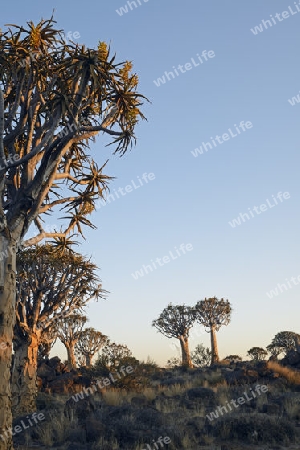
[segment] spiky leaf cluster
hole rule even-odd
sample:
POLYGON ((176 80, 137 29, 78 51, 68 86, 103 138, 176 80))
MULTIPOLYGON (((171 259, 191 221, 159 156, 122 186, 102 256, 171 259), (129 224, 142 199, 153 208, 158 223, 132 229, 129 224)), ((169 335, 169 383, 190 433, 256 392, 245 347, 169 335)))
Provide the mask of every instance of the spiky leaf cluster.
POLYGON ((36 244, 43 238, 65 239, 72 232, 83 233, 82 226, 94 227, 87 217, 95 207, 95 200, 103 195, 111 178, 103 173, 105 165, 98 165, 88 153, 90 143, 100 131, 112 137, 111 145, 115 145, 115 153, 123 155, 135 140, 134 129, 139 119, 144 117, 139 108, 145 98, 137 92, 138 77, 131 73, 132 66, 130 62, 117 63, 104 42, 100 42, 96 49, 65 42, 61 30, 56 29, 53 17, 35 24, 30 22, 25 26, 10 25, 0 36, 0 232, 7 230, 15 235, 17 240, 24 237, 31 223, 35 223, 39 233, 36 237, 27 241, 24 245, 36 244), (45 233, 43 226, 44 215, 58 209, 65 209, 64 224, 52 233, 45 233))

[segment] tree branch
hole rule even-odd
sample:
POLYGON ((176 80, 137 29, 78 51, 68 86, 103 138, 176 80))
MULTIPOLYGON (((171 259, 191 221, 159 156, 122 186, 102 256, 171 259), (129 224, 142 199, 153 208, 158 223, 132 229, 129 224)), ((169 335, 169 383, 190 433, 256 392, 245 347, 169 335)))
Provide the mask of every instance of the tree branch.
POLYGON ((41 233, 36 236, 25 241, 23 241, 22 245, 25 247, 36 245, 42 240, 46 238, 65 237, 66 237, 66 233, 50 233, 45 232, 41 233))

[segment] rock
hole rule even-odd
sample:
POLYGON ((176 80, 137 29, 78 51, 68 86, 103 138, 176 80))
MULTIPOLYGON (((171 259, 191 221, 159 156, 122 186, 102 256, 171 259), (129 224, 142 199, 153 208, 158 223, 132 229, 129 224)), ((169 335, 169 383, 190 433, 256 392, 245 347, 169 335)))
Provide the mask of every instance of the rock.
POLYGON ((58 377, 54 380, 50 382, 49 382, 47 387, 50 388, 52 394, 67 394, 71 392, 73 392, 74 381, 72 378, 68 378, 61 376, 63 377, 58 377))
POLYGON ((83 392, 83 398, 81 399, 77 397, 78 400, 76 402, 72 397, 66 402, 64 410, 64 415, 71 420, 73 420, 75 416, 82 420, 87 419, 90 415, 90 414, 94 412, 96 407, 95 402, 93 396, 85 396, 83 392))
POLYGON ((297 352, 293 350, 292 350, 288 352, 285 359, 286 359, 289 365, 296 365, 300 363, 300 354, 297 352))
POLYGON ((215 394, 213 390, 208 388, 196 387, 197 388, 192 388, 187 390, 186 392, 186 396, 189 401, 191 401, 196 402, 194 401, 200 402, 206 405, 214 405, 215 401, 215 394))
POLYGON ((56 377, 56 373, 54 369, 46 364, 47 363, 42 363, 38 369, 37 368, 37 373, 38 377, 43 378, 41 379, 46 379, 47 381, 51 381, 55 379, 56 377))
POLYGON ((278 372, 274 372, 272 373, 268 376, 272 379, 276 379, 280 377, 280 374, 278 372))
POLYGON ((131 405, 138 407, 139 407, 143 406, 147 404, 147 398, 143 395, 138 395, 140 396, 136 396, 131 399, 131 405))
POLYGON ((67 450, 86 450, 86 448, 87 448, 85 444, 77 443, 72 442, 68 447, 67 450))
POLYGON ((280 413, 280 409, 281 409, 279 405, 277 404, 266 404, 264 405, 263 406, 263 413, 265 413, 269 415, 279 415, 280 413))
POLYGON ((37 378, 36 383, 37 381, 37 386, 38 390, 41 390, 43 386, 43 382, 42 377, 41 379, 38 375, 37 378))
POLYGON ((87 422, 86 420, 85 428, 86 434, 86 438, 87 442, 94 442, 98 440, 105 435, 106 428, 100 421, 95 419, 91 416, 87 422))
POLYGON ((38 377, 38 387, 40 391, 50 393, 64 394, 65 393, 77 393, 82 391, 84 387, 89 387, 91 384, 91 377, 87 375, 82 377, 81 371, 76 369, 69 369, 68 366, 62 363, 59 357, 54 357, 48 360, 44 359, 39 362, 37 373, 38 377))
POLYGON ((258 373, 260 377, 264 377, 269 376, 271 372, 268 366, 267 362, 263 361, 258 361, 255 367, 258 372, 258 373))
POLYGON ((50 359, 49 358, 48 364, 50 367, 56 370, 59 366, 60 368, 61 361, 59 357, 56 356, 54 357, 50 359))
POLYGON ((240 369, 238 368, 231 372, 228 371, 224 373, 224 375, 225 379, 228 384, 241 384, 249 380, 247 378, 247 373, 246 369, 240 369))
POLYGON ((185 379, 183 378, 169 378, 171 379, 162 380, 161 385, 164 386, 169 386, 177 384, 178 385, 183 386, 185 383, 185 379))
POLYGON ((255 380, 258 380, 259 376, 258 372, 255 370, 247 370, 246 374, 247 376, 248 377, 255 380))

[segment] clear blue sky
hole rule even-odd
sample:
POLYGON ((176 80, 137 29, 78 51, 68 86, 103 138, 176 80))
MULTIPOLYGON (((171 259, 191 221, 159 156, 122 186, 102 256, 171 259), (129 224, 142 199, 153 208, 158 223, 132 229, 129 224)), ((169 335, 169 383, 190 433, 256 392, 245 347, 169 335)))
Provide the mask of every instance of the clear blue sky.
MULTIPOLYGON (((143 359, 149 355, 161 364, 177 353, 169 347, 171 341, 156 332, 151 323, 168 303, 193 305, 198 300, 212 296, 229 298, 234 309, 231 324, 218 332, 220 357, 235 353, 244 356, 251 346, 267 346, 278 331, 287 330, 299 331, 299 305, 300 285, 293 285, 289 280, 300 275, 299 252, 299 139, 300 103, 292 106, 288 101, 300 91, 299 15, 293 1, 219 1, 140 0, 141 5, 120 16, 115 10, 125 5, 125 0, 56 2, 15 0, 7 3, 1 19, 2 23, 23 24, 27 21, 49 18, 54 7, 59 28, 80 34, 80 42, 92 47, 102 40, 109 42, 119 61, 131 60, 140 79, 139 90, 153 102, 144 106, 144 112, 148 119, 137 127, 138 145, 122 159, 112 155, 104 145, 108 140, 99 136, 91 152, 100 165, 109 156, 107 174, 118 177, 111 185, 112 192, 138 180, 145 173, 154 173, 155 179, 97 210, 92 217, 98 230, 87 230, 81 252, 92 256, 100 268, 104 288, 111 292, 107 300, 91 304, 89 309, 90 325, 109 335, 112 340, 128 345, 136 357, 143 359), (191 243, 194 249, 136 280, 131 274, 183 244, 191 243), (229 132, 236 134, 234 124, 239 125, 241 121, 252 123, 252 127, 232 138, 195 157, 190 153, 203 143, 229 132), (174 67, 179 75, 159 87, 153 82, 174 67), (292 287, 270 299, 265 293, 288 280, 292 287), (255 35, 249 30, 269 18, 271 14, 276 22, 255 35), (248 211, 252 211, 252 217, 234 228, 228 222, 248 211), (205 50, 214 52, 215 56, 198 65, 190 63, 205 50), (273 196, 279 192, 289 192, 290 197, 274 206, 273 196), (259 213, 253 212, 254 207, 266 203, 267 198, 272 206, 259 213), (275 19, 276 13, 289 12, 289 5, 294 13, 285 18, 275 19), (178 65, 193 64, 185 73, 179 72, 178 65)), ((199 342, 209 345, 209 334, 192 341, 192 348, 199 342)))

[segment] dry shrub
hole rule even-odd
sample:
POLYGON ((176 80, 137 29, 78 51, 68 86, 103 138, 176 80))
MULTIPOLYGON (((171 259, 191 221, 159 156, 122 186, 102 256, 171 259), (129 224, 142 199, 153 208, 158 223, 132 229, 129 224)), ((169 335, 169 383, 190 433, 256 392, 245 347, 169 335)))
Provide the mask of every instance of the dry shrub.
POLYGON ((127 391, 116 388, 111 388, 107 390, 102 390, 103 398, 105 404, 112 406, 118 406, 122 405, 126 400, 128 403, 133 395, 133 393, 130 395, 127 391))
POLYGON ((237 416, 228 415, 218 419, 218 421, 212 425, 210 425, 213 429, 213 435, 214 435, 223 441, 241 441, 245 443, 260 444, 279 444, 288 445, 291 443, 295 442, 296 430, 292 423, 288 420, 283 418, 279 419, 262 414, 255 413, 253 414, 240 414, 237 416))
POLYGON ((284 367, 278 363, 273 361, 268 361, 267 364, 267 368, 271 370, 280 374, 280 376, 284 377, 287 381, 293 384, 299 385, 300 383, 300 372, 297 370, 292 369, 287 367, 284 367))

